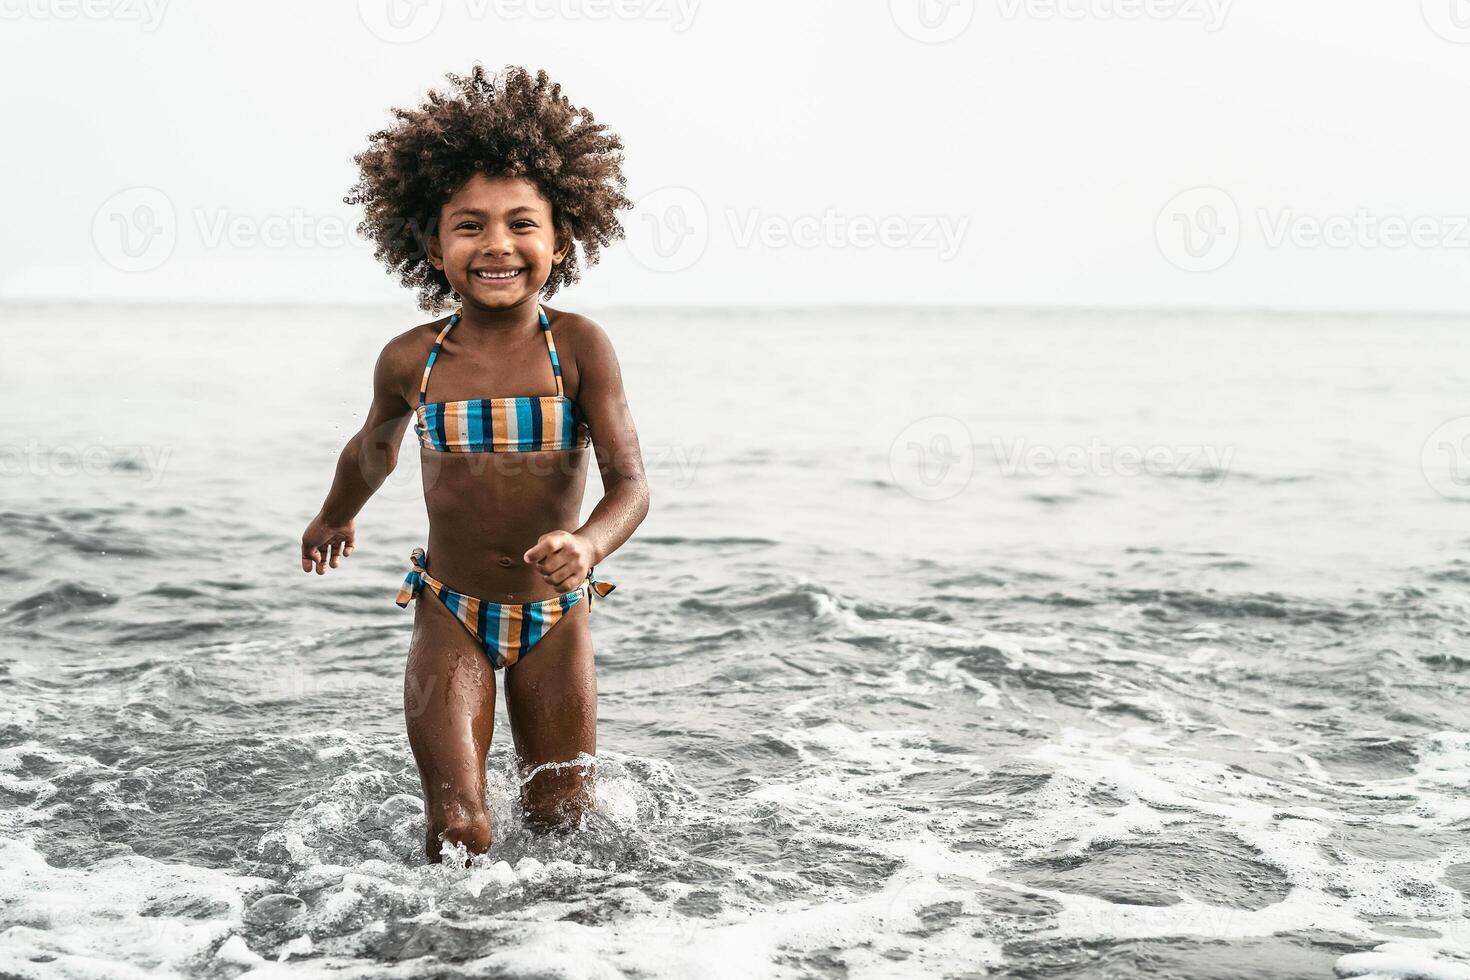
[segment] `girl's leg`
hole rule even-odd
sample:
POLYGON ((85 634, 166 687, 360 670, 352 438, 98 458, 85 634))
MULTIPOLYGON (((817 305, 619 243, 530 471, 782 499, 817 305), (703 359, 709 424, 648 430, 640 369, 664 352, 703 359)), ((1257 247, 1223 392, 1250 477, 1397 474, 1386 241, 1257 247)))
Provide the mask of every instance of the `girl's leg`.
POLYGON ((461 842, 471 854, 485 853, 491 842, 490 820, 485 806, 485 764, 493 732, 495 697, 495 674, 476 640, 427 588, 415 602, 415 627, 405 675, 404 704, 408 735, 422 782, 427 823, 426 852, 430 862, 439 862, 442 842, 461 842))
MULTIPOLYGON (((597 689, 586 598, 579 602, 516 663, 505 669, 506 703, 522 780, 539 765, 575 760, 579 753, 596 754, 597 689)), ((544 828, 576 823, 591 803, 592 775, 582 766, 543 769, 522 787, 521 798, 529 822, 544 828)))

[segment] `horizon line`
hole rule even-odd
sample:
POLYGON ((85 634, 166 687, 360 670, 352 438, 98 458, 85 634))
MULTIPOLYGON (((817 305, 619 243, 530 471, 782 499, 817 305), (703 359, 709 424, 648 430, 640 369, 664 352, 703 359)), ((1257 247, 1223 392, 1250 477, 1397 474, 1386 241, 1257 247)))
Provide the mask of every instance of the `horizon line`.
MULTIPOLYGON (((835 302, 795 303, 591 303, 585 308, 600 311, 671 313, 705 312, 712 313, 748 312, 765 313, 826 311, 835 312, 873 312, 896 311, 945 314, 972 313, 997 314, 1080 314, 1214 316, 1416 317, 1441 319, 1470 317, 1470 310, 1433 309, 1415 310, 1382 308, 1358 309, 1323 307, 1242 306, 1219 307, 1167 305, 1150 306, 1122 305, 946 303, 914 303, 892 302, 866 303, 835 302)), ((391 302, 192 300, 149 299, 31 299, 0 296, 0 307, 136 307, 284 309, 319 309, 398 310, 399 304, 391 302)), ((420 309, 415 305, 411 309, 422 316, 441 316, 420 309)))

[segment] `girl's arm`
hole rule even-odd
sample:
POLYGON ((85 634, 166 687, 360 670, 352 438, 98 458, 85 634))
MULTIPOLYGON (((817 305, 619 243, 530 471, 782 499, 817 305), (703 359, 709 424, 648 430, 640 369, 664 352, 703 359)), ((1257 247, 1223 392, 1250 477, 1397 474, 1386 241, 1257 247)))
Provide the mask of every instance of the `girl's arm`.
POLYGON ((395 340, 386 346, 378 358, 374 371, 372 402, 362 428, 350 438, 339 455, 332 485, 318 514, 311 521, 302 537, 301 556, 303 571, 324 574, 326 569, 338 567, 341 558, 351 554, 355 546, 355 517, 396 466, 398 451, 413 409, 404 397, 395 340))
POLYGON ((579 381, 577 403, 589 426, 605 493, 584 524, 574 532, 556 530, 543 534, 523 558, 536 564, 545 581, 565 591, 582 583, 591 567, 606 558, 629 538, 649 511, 649 492, 635 425, 626 400, 620 368, 611 340, 599 325, 580 317, 575 354, 579 381))

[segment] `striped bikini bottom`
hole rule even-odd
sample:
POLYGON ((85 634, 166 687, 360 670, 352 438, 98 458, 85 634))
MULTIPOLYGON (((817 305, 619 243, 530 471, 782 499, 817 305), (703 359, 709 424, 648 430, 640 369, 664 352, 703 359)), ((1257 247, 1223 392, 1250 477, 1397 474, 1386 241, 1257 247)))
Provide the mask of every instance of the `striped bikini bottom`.
POLYGON ((572 591, 550 599, 537 602, 504 604, 491 602, 453 591, 428 574, 426 551, 417 547, 411 555, 412 569, 407 575, 395 601, 401 608, 420 596, 424 587, 433 592, 479 642, 493 669, 511 666, 532 649, 561 618, 586 595, 590 614, 595 597, 604 597, 616 587, 613 583, 595 580, 590 569, 588 579, 572 591))

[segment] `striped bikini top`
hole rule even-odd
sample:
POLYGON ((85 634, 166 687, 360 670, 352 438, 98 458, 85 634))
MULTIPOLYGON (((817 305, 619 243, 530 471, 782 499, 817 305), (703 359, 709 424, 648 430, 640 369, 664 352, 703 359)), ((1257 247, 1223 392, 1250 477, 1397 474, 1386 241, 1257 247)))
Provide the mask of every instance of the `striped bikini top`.
POLYGON ((529 396, 427 403, 427 390, 430 374, 446 336, 461 317, 458 309, 439 334, 426 360, 415 417, 415 429, 423 449, 455 453, 566 450, 584 448, 590 441, 574 402, 564 395, 562 374, 546 311, 538 306, 539 321, 548 350, 556 386, 555 396, 529 396))

